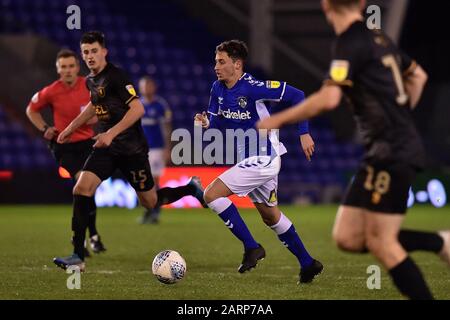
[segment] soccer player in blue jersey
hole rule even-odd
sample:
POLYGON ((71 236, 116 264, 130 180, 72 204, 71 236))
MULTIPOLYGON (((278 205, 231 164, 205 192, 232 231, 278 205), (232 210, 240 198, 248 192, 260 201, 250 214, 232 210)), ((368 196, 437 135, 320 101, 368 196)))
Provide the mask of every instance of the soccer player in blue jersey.
MULTIPOLYGON (((164 170, 166 165, 170 160, 170 137, 172 130, 171 122, 172 118, 172 113, 168 103, 165 99, 157 95, 157 86, 154 80, 148 76, 143 76, 139 82, 139 88, 141 95, 141 101, 144 107, 145 111, 141 121, 147 141, 149 145, 149 160, 155 186, 159 189, 159 180, 164 170)), ((146 210, 140 222, 144 224, 148 223, 153 224, 158 223, 161 210, 159 206, 151 210, 146 210)))
MULTIPOLYGON (((322 264, 310 256, 291 221, 280 210, 277 205, 278 174, 281 166, 281 155, 287 152, 285 148, 278 140, 276 131, 268 134, 269 143, 258 145, 257 149, 252 145, 255 141, 244 140, 237 144, 239 162, 216 179, 205 189, 204 198, 209 207, 222 219, 233 234, 244 244, 244 256, 238 272, 243 273, 255 267, 258 261, 265 257, 265 250, 253 237, 235 206, 227 197, 233 194, 243 197, 249 195, 265 224, 275 232, 280 240, 297 258, 301 267, 300 276, 300 283, 310 283, 323 269, 322 264)), ((212 87, 208 110, 209 116, 204 112, 195 116, 195 121, 205 128, 252 131, 258 136, 257 141, 261 141, 255 127, 257 120, 270 116, 267 102, 298 103, 304 99, 303 92, 282 82, 274 81, 259 81, 243 71, 248 52, 246 44, 238 40, 230 40, 222 43, 216 47, 215 70, 218 79, 212 87)), ((308 132, 308 123, 304 122, 300 124, 300 139, 306 156, 309 160, 314 151, 314 143, 308 132)))

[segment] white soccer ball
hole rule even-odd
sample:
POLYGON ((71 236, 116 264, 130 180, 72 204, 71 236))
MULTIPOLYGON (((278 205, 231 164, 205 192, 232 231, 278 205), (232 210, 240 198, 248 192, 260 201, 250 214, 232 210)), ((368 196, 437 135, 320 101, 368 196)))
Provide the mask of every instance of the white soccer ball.
POLYGON ((177 251, 171 250, 164 250, 156 255, 153 261, 152 266, 152 272, 160 282, 167 284, 173 284, 181 280, 185 275, 187 268, 186 263, 184 259, 177 251))

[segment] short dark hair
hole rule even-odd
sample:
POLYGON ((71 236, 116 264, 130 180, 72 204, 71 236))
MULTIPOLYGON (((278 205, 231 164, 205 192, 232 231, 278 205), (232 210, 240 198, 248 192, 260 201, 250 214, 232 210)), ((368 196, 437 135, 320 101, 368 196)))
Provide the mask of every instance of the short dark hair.
POLYGON ((216 53, 220 51, 221 52, 226 52, 230 58, 234 61, 238 59, 243 60, 241 61, 245 62, 248 56, 248 48, 245 42, 244 42, 240 40, 230 40, 220 43, 216 48, 216 53))
POLYGON ((57 61, 61 58, 63 58, 74 57, 77 62, 79 62, 79 60, 75 52, 69 49, 62 49, 57 53, 56 60, 57 61))
POLYGON ((82 35, 80 42, 80 46, 82 44, 92 44, 96 42, 98 42, 99 43, 101 47, 105 48, 106 47, 105 38, 104 34, 102 32, 98 31, 88 31, 82 35))
POLYGON ((348 7, 357 7, 360 5, 361 1, 362 0, 328 0, 328 1, 330 5, 333 9, 338 11, 343 8, 348 7))

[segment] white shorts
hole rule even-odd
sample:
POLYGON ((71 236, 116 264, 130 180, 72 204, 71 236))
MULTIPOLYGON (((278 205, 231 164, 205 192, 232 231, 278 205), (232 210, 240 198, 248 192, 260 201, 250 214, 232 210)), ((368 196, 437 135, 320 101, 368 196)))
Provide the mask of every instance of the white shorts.
POLYGON ((279 156, 272 159, 270 156, 255 156, 245 159, 223 173, 218 178, 235 194, 240 197, 246 197, 248 194, 253 203, 264 203, 268 206, 274 206, 278 205, 277 198, 278 174, 281 167, 281 160, 279 156))
POLYGON ((153 176, 160 177, 162 174, 165 168, 164 151, 163 149, 150 149, 148 155, 150 165, 152 173, 153 176))

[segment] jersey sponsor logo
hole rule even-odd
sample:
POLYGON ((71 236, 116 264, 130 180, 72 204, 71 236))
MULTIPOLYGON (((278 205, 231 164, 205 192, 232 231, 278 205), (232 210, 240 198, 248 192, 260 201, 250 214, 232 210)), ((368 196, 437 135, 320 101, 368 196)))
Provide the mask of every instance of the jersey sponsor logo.
POLYGON ((277 202, 277 193, 275 189, 271 191, 269 198, 269 203, 273 203, 277 202))
POLYGON ((239 97, 238 100, 238 104, 241 108, 245 108, 247 105, 247 98, 245 97, 239 97))
POLYGON ((99 120, 105 120, 109 119, 109 115, 108 111, 106 107, 100 105, 96 105, 95 107, 95 111, 96 115, 99 120))
POLYGON ((39 99, 39 92, 36 92, 33 96, 31 100, 33 104, 34 103, 38 103, 39 99))
POLYGON ((133 85, 130 84, 126 86, 126 88, 130 95, 135 96, 137 95, 135 90, 133 86, 133 85))
POLYGON ((337 82, 342 82, 347 79, 348 74, 349 70, 349 62, 346 60, 333 60, 331 64, 330 71, 330 73, 331 79, 337 82))
POLYGON ((278 81, 266 81, 266 88, 271 89, 278 89, 281 85, 282 84, 278 81))
POLYGON ((218 103, 219 105, 223 104, 223 97, 218 97, 218 103))
POLYGON ((240 110, 236 111, 232 111, 229 109, 227 110, 221 110, 221 114, 222 114, 224 118, 228 119, 247 120, 251 119, 251 116, 250 111, 242 112, 240 110))

